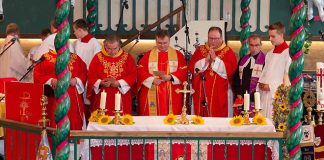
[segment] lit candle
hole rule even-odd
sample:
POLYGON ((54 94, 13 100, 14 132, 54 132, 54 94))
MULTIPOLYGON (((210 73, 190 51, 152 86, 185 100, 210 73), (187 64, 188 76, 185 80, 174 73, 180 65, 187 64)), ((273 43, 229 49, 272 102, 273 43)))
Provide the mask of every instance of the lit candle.
POLYGON ((260 104, 260 93, 259 92, 255 92, 254 94, 255 106, 256 111, 257 110, 261 109, 260 104))
POLYGON ((107 94, 104 90, 101 92, 100 103, 100 109, 105 109, 106 107, 106 100, 107 94))
POLYGON ((120 110, 121 96, 121 95, 118 91, 115 95, 115 110, 118 111, 120 110))
POLYGON ((250 102, 250 96, 247 92, 246 90, 246 93, 244 95, 244 111, 248 111, 249 110, 250 102))

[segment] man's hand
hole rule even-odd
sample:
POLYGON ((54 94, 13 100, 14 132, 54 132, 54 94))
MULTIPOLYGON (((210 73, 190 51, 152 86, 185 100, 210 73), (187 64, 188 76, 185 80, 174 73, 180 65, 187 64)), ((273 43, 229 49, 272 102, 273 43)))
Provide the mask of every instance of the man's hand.
POLYGON ((109 87, 110 87, 111 83, 112 82, 107 79, 105 79, 100 82, 100 86, 109 87))
POLYGON ((211 59, 214 60, 215 60, 216 56, 215 52, 213 50, 209 50, 209 54, 211 59))
POLYGON ((263 91, 270 91, 270 87, 269 84, 259 83, 259 89, 263 91))
POLYGON ((158 78, 156 78, 153 80, 153 84, 157 86, 161 84, 161 83, 164 81, 158 78))
POLYGON ((116 87, 116 88, 120 86, 120 85, 119 81, 114 79, 114 80, 111 81, 111 85, 112 87, 116 87))
POLYGON ((54 77, 51 81, 51 85, 53 89, 55 89, 57 84, 57 79, 54 79, 54 77))
POLYGON ((75 86, 77 83, 77 79, 76 78, 72 78, 70 81, 70 85, 73 86, 75 86))
POLYGON ((162 75, 161 77, 163 81, 170 81, 172 77, 170 76, 172 75, 162 75))

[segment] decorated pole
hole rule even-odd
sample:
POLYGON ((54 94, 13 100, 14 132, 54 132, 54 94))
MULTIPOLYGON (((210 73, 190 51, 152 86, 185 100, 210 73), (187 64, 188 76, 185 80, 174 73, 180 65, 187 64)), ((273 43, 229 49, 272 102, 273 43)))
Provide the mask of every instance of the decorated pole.
POLYGON ((60 160, 66 160, 69 158, 69 154, 70 150, 68 142, 68 136, 70 129, 70 122, 67 114, 69 110, 70 104, 70 99, 67 90, 69 86, 70 82, 70 77, 71 75, 69 71, 67 66, 69 62, 70 58, 70 53, 68 45, 68 41, 70 36, 70 26, 68 20, 70 9, 70 0, 57 0, 56 5, 57 8, 55 14, 55 22, 54 24, 57 28, 57 34, 55 38, 55 49, 58 55, 55 65, 55 73, 57 77, 58 81, 55 90, 55 96, 57 103, 55 114, 55 120, 57 127, 55 139, 56 153, 55 159, 60 160))
POLYGON ((97 20, 97 11, 96 7, 97 1, 95 0, 87 0, 87 11, 88 9, 87 21, 89 29, 89 32, 93 35, 95 34, 97 27, 96 18, 97 20))
POLYGON ((292 32, 291 37, 291 42, 289 48, 290 57, 292 58, 292 62, 289 69, 289 77, 291 81, 291 87, 289 93, 289 102, 291 110, 288 117, 288 126, 290 130, 289 133, 287 142, 290 159, 301 159, 301 151, 299 146, 302 136, 302 125, 300 121, 302 117, 303 113, 303 106, 301 96, 303 90, 304 82, 302 74, 302 71, 304 67, 304 55, 302 50, 305 40, 305 35, 306 37, 305 30, 303 24, 305 21, 306 12, 306 8, 304 4, 304 0, 290 0, 292 8, 292 15, 290 21, 290 28, 292 32))
POLYGON ((242 0, 240 4, 242 13, 240 19, 240 25, 242 30, 240 36, 241 46, 239 54, 241 58, 242 57, 247 54, 249 50, 248 39, 248 38, 250 34, 250 27, 249 22, 251 14, 251 11, 249 7, 250 3, 251 0, 242 0))

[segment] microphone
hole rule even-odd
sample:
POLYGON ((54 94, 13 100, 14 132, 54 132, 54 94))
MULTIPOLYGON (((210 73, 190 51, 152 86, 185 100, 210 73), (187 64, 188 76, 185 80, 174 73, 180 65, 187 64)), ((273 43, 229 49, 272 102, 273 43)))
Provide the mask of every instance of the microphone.
POLYGON ((43 56, 40 58, 31 65, 29 66, 27 70, 31 70, 32 69, 37 65, 45 60, 45 57, 43 56))
POLYGON ((195 72, 200 74, 200 76, 202 80, 206 80, 205 76, 201 71, 200 73, 200 69, 196 68, 195 67, 195 72))
POLYGON ((125 9, 128 9, 129 8, 128 3, 128 1, 126 0, 123 2, 123 4, 125 7, 125 9))
POLYGON ((15 37, 13 38, 9 41, 14 42, 19 39, 16 37, 15 37))
POLYGON ((175 39, 177 45, 178 38, 176 35, 175 38, 175 39))

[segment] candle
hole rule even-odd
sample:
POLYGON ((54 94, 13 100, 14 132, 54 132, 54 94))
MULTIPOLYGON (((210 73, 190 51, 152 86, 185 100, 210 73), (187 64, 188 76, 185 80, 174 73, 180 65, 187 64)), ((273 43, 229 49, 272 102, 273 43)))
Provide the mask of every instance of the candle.
POLYGON ((317 110, 324 110, 323 105, 323 93, 322 89, 323 90, 324 81, 323 77, 324 79, 324 63, 320 62, 317 62, 316 65, 316 71, 317 83, 316 81, 317 87, 317 110))
POLYGON ((249 110, 250 102, 250 96, 247 92, 246 90, 246 93, 244 95, 244 111, 248 111, 249 110))
POLYGON ((105 109, 106 107, 106 100, 107 94, 104 90, 101 92, 100 103, 100 109, 105 109))
POLYGON ((115 110, 118 111, 120 110, 121 96, 121 95, 118 91, 115 95, 115 110))
POLYGON ((255 92, 254 94, 255 106, 256 111, 257 110, 261 109, 260 104, 260 93, 259 92, 255 92))

